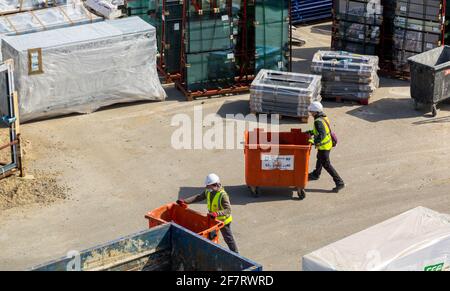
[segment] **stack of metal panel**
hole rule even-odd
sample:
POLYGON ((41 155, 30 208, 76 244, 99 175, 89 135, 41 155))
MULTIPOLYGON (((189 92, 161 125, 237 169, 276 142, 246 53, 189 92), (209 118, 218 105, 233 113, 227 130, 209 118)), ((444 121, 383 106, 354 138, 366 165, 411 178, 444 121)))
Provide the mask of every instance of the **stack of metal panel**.
POLYGON ((320 93, 321 89, 321 77, 316 75, 310 75, 268 70, 261 70, 251 85, 250 110, 255 113, 278 114, 284 116, 288 116, 304 118, 308 118, 308 106, 314 101, 321 101, 320 93))
POLYGON ((81 1, 77 3, 33 11, 5 15, 0 17, 0 42, 4 36, 25 34, 71 26, 80 25, 102 21, 103 18, 95 15, 87 10, 81 1))
POLYGON ((410 71, 407 59, 413 56, 440 46, 444 43, 444 37, 445 29, 444 25, 445 19, 445 6, 442 0, 395 0, 392 7, 395 7, 395 13, 393 23, 394 30, 393 35, 392 61, 395 72, 409 74, 410 71))
POLYGON ((50 7, 63 5, 70 4, 74 2, 78 2, 80 1, 66 0, 0 0, 0 15, 10 14, 28 11, 36 10, 50 7))
POLYGON ((333 4, 333 15, 332 48, 335 50, 343 50, 361 54, 376 55, 380 41, 380 29, 383 22, 383 7, 380 0, 336 0, 333 4))
POLYGON ((316 22, 322 20, 330 19, 332 15, 332 0, 291 0, 291 15, 293 24, 301 24, 311 22, 316 22))
POLYGON ((377 74, 378 66, 378 56, 369 56, 359 55, 341 51, 340 52, 322 51, 318 51, 314 56, 311 69, 313 73, 322 75, 322 89, 321 94, 324 99, 345 100, 352 100, 360 102, 362 104, 368 104, 370 98, 375 90, 379 85, 379 79, 377 74))

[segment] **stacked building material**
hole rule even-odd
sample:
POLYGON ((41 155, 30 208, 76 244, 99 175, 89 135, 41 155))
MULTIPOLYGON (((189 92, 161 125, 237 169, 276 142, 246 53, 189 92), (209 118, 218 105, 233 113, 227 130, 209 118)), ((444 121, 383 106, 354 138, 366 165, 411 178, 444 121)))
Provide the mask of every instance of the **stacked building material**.
POLYGON ((372 94, 379 85, 379 79, 377 74, 378 66, 378 56, 369 56, 359 55, 341 51, 340 52, 322 51, 318 51, 314 56, 311 69, 313 73, 322 75, 322 89, 321 94, 323 99, 344 100, 349 100, 358 101, 360 104, 367 105, 372 94))
POLYGON ((231 16, 226 6, 220 6, 212 7, 208 4, 198 8, 191 5, 184 24, 183 47, 184 77, 184 88, 187 92, 209 90, 219 88, 226 88, 232 86, 234 82, 234 65, 235 59, 233 49, 234 45, 233 38, 233 24, 231 16))
POLYGON ((311 75, 283 72, 268 70, 261 70, 251 85, 250 108, 253 113, 278 114, 282 116, 287 116, 298 117, 307 122, 308 114, 308 106, 314 101, 321 101, 320 90, 321 92, 321 77, 316 75, 311 75))
POLYGON ((51 7, 63 5, 70 4, 74 2, 78 2, 79 1, 65 0, 0 0, 0 15, 10 14, 41 9, 51 7))
POLYGON ((342 50, 360 54, 377 55, 380 43, 380 29, 383 22, 383 7, 380 0, 336 0, 333 4, 333 16, 332 39, 332 49, 337 50, 342 50))
POLYGON ((60 28, 68 26, 86 24, 101 21, 104 19, 95 15, 87 10, 81 1, 73 4, 49 8, 31 12, 26 12, 0 16, 0 36, 11 35, 17 35, 60 28))
POLYGON ((115 19, 119 18, 123 15, 123 11, 122 11, 125 6, 125 0, 86 0, 85 5, 91 9, 98 15, 102 16, 108 19, 115 19))
POLYGON ((291 67, 291 45, 289 40, 291 33, 290 0, 218 0, 214 1, 204 0, 181 1, 177 0, 151 0, 144 5, 138 4, 138 0, 128 1, 129 14, 134 15, 139 15, 157 28, 158 36, 158 49, 160 56, 158 63, 158 70, 168 83, 175 82, 177 86, 189 100, 201 97, 248 92, 250 84, 260 69, 271 69, 283 71, 289 71, 291 67), (146 11, 145 15, 141 15, 142 11, 146 11))
POLYGON ((291 0, 291 15, 293 24, 302 24, 310 22, 316 22, 328 19, 330 19, 332 15, 331 11, 332 9, 332 0, 291 0))
POLYGON ((102 21, 104 19, 97 16, 88 11, 84 6, 82 2, 77 2, 77 3, 33 11, 19 13, 0 16, 0 41, 4 36, 13 35, 18 35, 60 28, 68 26, 80 25, 102 21))
MULTIPOLYGON (((21 119, 25 121, 73 113, 90 113, 101 107, 119 103, 147 100, 163 100, 166 96, 158 77, 156 69, 156 29, 136 16, 112 21, 107 21, 15 36, 5 36, 2 41, 2 52, 5 59, 13 58, 15 66, 15 82, 20 98, 20 106, 21 119)), ((4 112, 5 108, 0 108, 4 112)))
POLYGON ((385 26, 393 27, 392 36, 392 49, 385 54, 392 56, 392 65, 388 70, 395 73, 399 76, 408 77, 410 72, 408 62, 408 58, 413 56, 440 46, 444 43, 445 31, 445 4, 443 0, 390 0, 391 9, 396 12, 393 15, 392 25, 388 20, 385 26))

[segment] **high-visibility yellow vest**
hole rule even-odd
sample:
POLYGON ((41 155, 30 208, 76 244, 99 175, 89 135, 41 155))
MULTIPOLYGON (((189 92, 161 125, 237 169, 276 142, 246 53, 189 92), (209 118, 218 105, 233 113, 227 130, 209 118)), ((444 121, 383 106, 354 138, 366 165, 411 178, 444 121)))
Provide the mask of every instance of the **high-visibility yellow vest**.
MULTIPOLYGON (((328 125, 329 123, 330 123, 328 118, 326 117, 322 117, 317 119, 318 120, 322 122, 326 130, 326 135, 324 139, 320 142, 318 146, 318 150, 330 150, 333 148, 333 144, 331 135, 331 131, 328 125)), ((313 134, 318 137, 319 133, 314 125, 313 134)))
MULTIPOLYGON (((208 211, 211 212, 216 212, 224 210, 222 204, 222 199, 224 193, 225 195, 226 191, 222 188, 218 191, 217 191, 215 195, 213 194, 211 190, 207 189, 206 191, 207 203, 208 211)), ((227 216, 219 216, 216 218, 220 221, 224 222, 225 226, 231 223, 233 219, 231 214, 227 216)))

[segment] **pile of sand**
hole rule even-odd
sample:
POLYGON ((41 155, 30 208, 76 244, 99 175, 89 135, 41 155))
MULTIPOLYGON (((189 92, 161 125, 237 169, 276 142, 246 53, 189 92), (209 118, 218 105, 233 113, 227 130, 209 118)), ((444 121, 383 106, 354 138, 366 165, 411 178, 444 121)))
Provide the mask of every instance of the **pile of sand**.
POLYGON ((56 201, 65 199, 67 198, 68 188, 57 183, 56 174, 49 174, 38 171, 35 171, 32 175, 26 178, 21 178, 17 176, 12 176, 0 180, 0 210, 4 210, 20 206, 38 203, 38 204, 47 205, 56 201))

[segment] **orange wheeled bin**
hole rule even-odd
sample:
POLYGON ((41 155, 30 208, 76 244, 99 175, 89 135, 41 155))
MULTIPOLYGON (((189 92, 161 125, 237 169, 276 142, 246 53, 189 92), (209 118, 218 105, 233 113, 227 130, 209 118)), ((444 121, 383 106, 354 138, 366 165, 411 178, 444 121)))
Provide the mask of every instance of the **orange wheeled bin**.
POLYGON ((260 187, 287 187, 296 189, 299 197, 302 201, 306 196, 305 188, 308 181, 309 160, 312 146, 309 142, 310 135, 301 131, 301 129, 292 129, 291 132, 266 132, 262 129, 255 129, 253 132, 245 131, 245 171, 246 183, 254 196, 257 197, 260 195, 260 187), (278 134, 279 138, 277 144, 271 144, 274 139, 274 134, 278 134))
POLYGON ((224 226, 223 222, 211 218, 188 208, 187 205, 181 206, 175 203, 171 203, 160 207, 152 211, 148 212, 145 218, 147 218, 149 222, 149 229, 166 223, 173 222, 216 243, 219 243, 219 230, 224 226))

